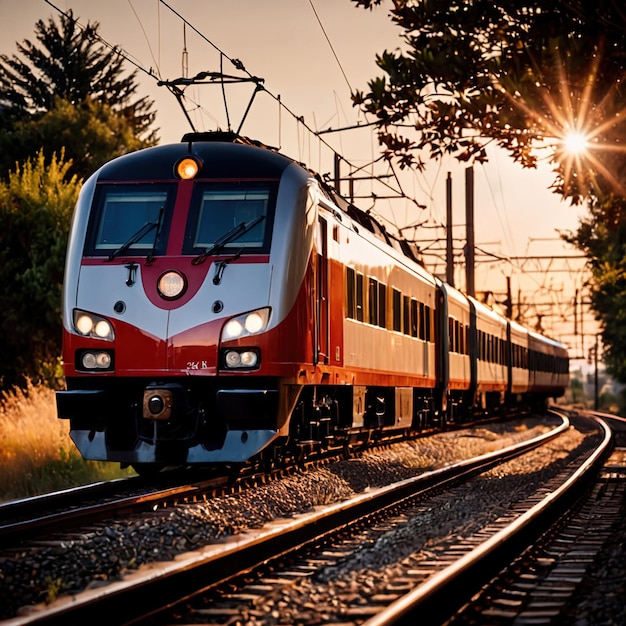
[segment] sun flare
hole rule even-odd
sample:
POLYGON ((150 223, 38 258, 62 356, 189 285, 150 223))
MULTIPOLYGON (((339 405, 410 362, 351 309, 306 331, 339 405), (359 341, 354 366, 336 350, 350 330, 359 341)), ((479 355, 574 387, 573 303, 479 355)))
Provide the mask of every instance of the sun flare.
POLYGON ((566 153, 573 155, 580 155, 587 151, 589 144, 586 136, 582 133, 578 131, 570 131, 563 137, 563 147, 566 153))
POLYGON ((566 63, 561 59, 555 59, 555 72, 558 79, 553 85, 536 83, 537 90, 526 102, 518 93, 509 95, 515 107, 521 108, 530 119, 542 147, 552 151, 551 161, 560 171, 560 183, 553 186, 577 202, 592 193, 601 194, 609 191, 626 196, 626 187, 619 173, 621 164, 626 163, 626 147, 621 140, 625 133, 626 110, 619 92, 621 81, 607 84, 601 80, 599 71, 602 61, 602 54, 597 54, 589 63, 586 73, 571 76, 566 63))

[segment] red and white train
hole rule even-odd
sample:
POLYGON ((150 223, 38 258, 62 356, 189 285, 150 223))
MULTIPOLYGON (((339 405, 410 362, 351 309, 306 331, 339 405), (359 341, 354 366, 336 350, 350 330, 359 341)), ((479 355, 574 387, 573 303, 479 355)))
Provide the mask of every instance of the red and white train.
POLYGON ((475 412, 541 403, 563 394, 569 380, 567 347, 508 320, 431 275, 419 264, 411 244, 391 236, 371 217, 344 200, 306 168, 275 151, 221 133, 186 135, 181 143, 138 151, 110 161, 85 182, 75 210, 68 248, 64 288, 63 353, 67 390, 57 392, 58 417, 70 420, 72 438, 85 459, 114 461, 145 470, 167 465, 241 463, 266 450, 297 446, 345 445, 387 430, 412 431, 466 419, 475 412))

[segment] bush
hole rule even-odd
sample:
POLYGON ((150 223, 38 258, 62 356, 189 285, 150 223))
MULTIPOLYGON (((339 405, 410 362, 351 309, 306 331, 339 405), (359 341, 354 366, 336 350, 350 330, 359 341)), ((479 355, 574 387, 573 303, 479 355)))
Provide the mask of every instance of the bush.
POLYGON ((0 394, 0 478, 0 501, 31 496, 99 481, 132 475, 132 470, 120 470, 118 464, 84 461, 74 446, 69 436, 69 421, 57 419, 54 391, 42 385, 34 386, 28 381, 24 389, 18 388, 0 394))
POLYGON ((74 177, 67 181, 67 171, 71 163, 55 157, 46 162, 41 151, 37 158, 16 167, 16 171, 11 173, 7 183, 0 183, 0 307, 3 313, 3 322, 0 326, 0 388, 8 389, 16 384, 23 385, 26 378, 46 382, 52 386, 61 374, 59 366, 62 333, 61 300, 65 254, 72 212, 78 196, 80 181, 74 177))

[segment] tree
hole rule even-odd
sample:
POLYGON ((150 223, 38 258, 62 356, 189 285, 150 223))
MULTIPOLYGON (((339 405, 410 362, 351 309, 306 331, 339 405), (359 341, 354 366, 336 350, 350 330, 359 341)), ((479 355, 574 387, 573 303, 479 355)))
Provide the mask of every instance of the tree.
MULTIPOLYGON (((582 220, 577 231, 564 237, 586 253, 592 276, 591 289, 592 308, 601 324, 606 366, 619 381, 626 382, 626 185, 625 113, 626 109, 626 10, 619 0, 449 0, 393 0, 392 19, 403 31, 403 49, 380 54, 376 59, 385 76, 370 80, 368 93, 354 92, 353 103, 374 116, 387 159, 398 158, 402 167, 423 167, 422 152, 436 159, 447 153, 461 160, 486 160, 486 146, 493 141, 524 167, 536 167, 540 150, 547 150, 556 175, 552 189, 574 203, 589 202, 589 218, 582 220), (567 140, 577 135, 586 148, 576 154, 567 140)), ((356 5, 371 9, 383 0, 352 0, 356 5)))
POLYGON ((0 182, 0 307, 3 322, 0 326, 0 386, 6 387, 16 384, 22 384, 27 380, 53 382, 59 374, 58 369, 61 351, 61 296, 65 253, 72 211, 77 199, 81 181, 75 176, 67 176, 71 163, 55 155, 47 162, 41 150, 35 159, 30 160, 9 174, 8 182, 0 182))
MULTIPOLYGON (((353 102, 375 117, 387 158, 397 157, 403 167, 423 167, 422 150, 437 158, 448 153, 461 160, 486 160, 486 144, 495 142, 525 167, 536 167, 539 149, 548 148, 555 171, 554 190, 576 203, 590 194, 601 196, 615 190, 623 192, 623 175, 626 171, 624 152, 614 149, 624 143, 626 95, 623 89, 626 67, 626 11, 618 0, 452 0, 448 2, 433 0, 393 0, 392 20, 403 30, 403 49, 379 54, 376 62, 386 75, 369 81, 369 93, 354 92, 353 102), (591 148, 586 155, 573 156, 568 150, 567 139, 573 131, 582 134, 591 148)), ((351 0, 358 5, 371 9, 383 0, 351 0)))
POLYGON ((588 215, 581 220, 576 233, 568 233, 565 239, 576 245, 586 254, 591 275, 589 287, 592 308, 602 325, 603 353, 604 363, 617 380, 622 382, 626 381, 626 198, 621 197, 608 196, 601 199, 593 198, 588 203, 588 215))
POLYGON ((118 51, 105 48, 98 38, 99 23, 95 22, 82 29, 70 11, 60 16, 60 25, 51 19, 45 24, 41 19, 36 23, 35 32, 38 45, 26 40, 17 46, 19 55, 0 55, 0 164, 5 173, 17 163, 35 155, 42 147, 48 156, 63 149, 82 177, 110 158, 137 148, 156 144, 156 132, 150 129, 155 119, 152 102, 146 97, 137 98, 137 71, 123 76, 124 59, 118 51), (98 137, 95 141, 84 128, 99 124, 98 137), (54 133, 55 125, 63 129, 62 133, 54 133), (76 140, 79 135, 81 140, 90 139, 87 143, 76 140), (90 152, 85 159, 85 145, 90 152))
POLYGON ((60 18, 60 23, 38 21, 35 30, 37 45, 27 41, 18 46, 19 56, 0 55, 0 248, 0 308, 3 322, 0 326, 0 387, 22 384, 28 379, 54 383, 58 375, 61 347, 61 297, 65 252, 72 210, 77 198, 81 179, 115 156, 156 143, 156 133, 150 129, 155 116, 148 98, 137 98, 136 72, 123 76, 123 57, 115 50, 107 50, 97 37, 98 23, 81 30, 71 12, 60 18))
POLYGON ((14 159, 16 154, 20 157, 9 164, 13 168, 20 162, 28 158, 35 147, 44 147, 45 154, 60 153, 62 149, 65 154, 72 155, 71 172, 84 180, 100 165, 116 156, 145 147, 146 143, 136 137, 132 125, 126 117, 116 114, 109 105, 87 98, 82 103, 74 104, 57 97, 51 109, 40 116, 28 118, 16 121, 11 132, 4 140, 15 139, 14 144, 9 153, 14 159))

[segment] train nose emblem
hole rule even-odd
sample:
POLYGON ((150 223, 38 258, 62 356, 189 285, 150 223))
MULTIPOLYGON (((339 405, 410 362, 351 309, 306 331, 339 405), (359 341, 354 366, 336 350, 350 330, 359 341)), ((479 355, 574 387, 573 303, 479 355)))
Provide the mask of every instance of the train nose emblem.
POLYGON ((145 419, 158 420, 169 420, 172 414, 173 398, 172 390, 167 389, 147 389, 144 391, 143 404, 143 416, 145 419))
POLYGON ((187 280, 185 276, 179 272, 174 270, 168 270, 159 277, 157 284, 157 289, 160 296, 166 300, 174 300, 184 295, 187 289, 187 280))

